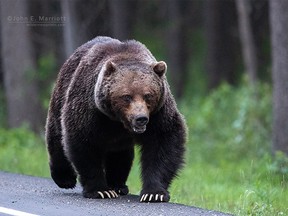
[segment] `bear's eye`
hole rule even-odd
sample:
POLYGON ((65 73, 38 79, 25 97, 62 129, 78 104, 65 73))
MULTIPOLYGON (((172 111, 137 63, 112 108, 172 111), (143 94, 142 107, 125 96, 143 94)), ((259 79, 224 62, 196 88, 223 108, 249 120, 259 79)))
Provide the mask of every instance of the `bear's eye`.
POLYGON ((153 95, 149 93, 148 93, 144 95, 144 100, 149 101, 153 98, 153 95))
POLYGON ((132 100, 132 96, 130 95, 124 95, 120 97, 122 98, 121 99, 125 101, 126 102, 131 102, 132 100))

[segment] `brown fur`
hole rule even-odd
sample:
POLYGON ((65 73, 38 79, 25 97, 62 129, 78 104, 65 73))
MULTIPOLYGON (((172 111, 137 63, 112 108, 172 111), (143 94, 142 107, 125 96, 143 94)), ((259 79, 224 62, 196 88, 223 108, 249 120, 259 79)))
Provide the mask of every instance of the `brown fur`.
POLYGON ((83 187, 83 196, 91 198, 101 198, 101 193, 106 199, 110 190, 114 190, 120 194, 128 194, 128 189, 125 184, 131 167, 134 154, 134 144, 138 143, 141 148, 141 157, 143 188, 141 193, 142 201, 147 202, 143 197, 147 193, 153 202, 164 201, 169 201, 169 194, 167 190, 172 180, 176 175, 183 162, 184 148, 186 133, 185 123, 177 108, 165 76, 167 65, 163 62, 158 62, 144 45, 136 41, 121 42, 107 37, 98 37, 78 48, 75 52, 66 62, 61 69, 57 81, 50 103, 46 127, 46 138, 50 159, 50 166, 52 178, 60 188, 73 188, 76 183, 76 176, 80 176, 80 182, 83 187), (156 193, 163 198, 158 199, 156 193))

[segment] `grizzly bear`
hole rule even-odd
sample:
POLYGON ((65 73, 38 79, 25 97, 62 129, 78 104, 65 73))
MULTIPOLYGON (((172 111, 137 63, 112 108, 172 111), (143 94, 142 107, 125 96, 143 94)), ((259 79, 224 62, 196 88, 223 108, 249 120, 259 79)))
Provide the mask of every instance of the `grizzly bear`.
POLYGON ((186 129, 184 119, 177 109, 175 101, 169 89, 165 74, 167 67, 165 62, 156 60, 147 48, 142 44, 134 40, 130 40, 123 42, 107 37, 97 37, 77 49, 64 64, 59 72, 56 84, 51 98, 46 125, 46 141, 49 154, 51 175, 56 184, 61 188, 75 188, 77 175, 83 188, 83 196, 87 198, 114 198, 120 195, 125 195, 129 192, 126 183, 131 167, 134 156, 134 144, 140 145, 141 154, 141 174, 143 186, 140 196, 140 202, 168 202, 170 198, 168 188, 171 182, 183 164, 186 129))

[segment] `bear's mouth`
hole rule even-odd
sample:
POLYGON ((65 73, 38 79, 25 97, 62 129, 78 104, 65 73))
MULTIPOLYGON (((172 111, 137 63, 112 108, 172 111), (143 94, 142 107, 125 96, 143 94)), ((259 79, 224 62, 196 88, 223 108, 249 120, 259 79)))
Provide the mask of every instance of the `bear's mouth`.
POLYGON ((145 132, 146 130, 146 125, 145 125, 141 127, 137 126, 133 126, 132 128, 133 132, 140 134, 145 132))
POLYGON ((147 125, 149 121, 149 117, 142 115, 136 115, 138 116, 133 116, 127 119, 122 119, 122 122, 125 128, 129 130, 129 131, 133 133, 140 134, 144 133, 146 131, 147 125))
POLYGON ((126 121, 122 121, 123 124, 125 128, 131 132, 132 133, 140 134, 145 132, 146 130, 146 125, 141 126, 133 124, 132 122, 126 121))

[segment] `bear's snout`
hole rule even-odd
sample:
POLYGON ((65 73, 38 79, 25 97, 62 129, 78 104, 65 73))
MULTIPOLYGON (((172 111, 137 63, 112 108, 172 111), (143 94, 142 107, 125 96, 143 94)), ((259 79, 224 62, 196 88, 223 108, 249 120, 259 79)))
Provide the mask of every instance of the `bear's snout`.
POLYGON ((142 127, 146 125, 148 123, 149 119, 147 116, 141 115, 142 116, 137 116, 135 120, 136 127, 137 126, 142 127))
POLYGON ((141 114, 143 115, 138 115, 133 118, 132 123, 132 127, 134 132, 137 133, 144 133, 146 129, 146 126, 149 121, 149 120, 148 116, 141 114))

